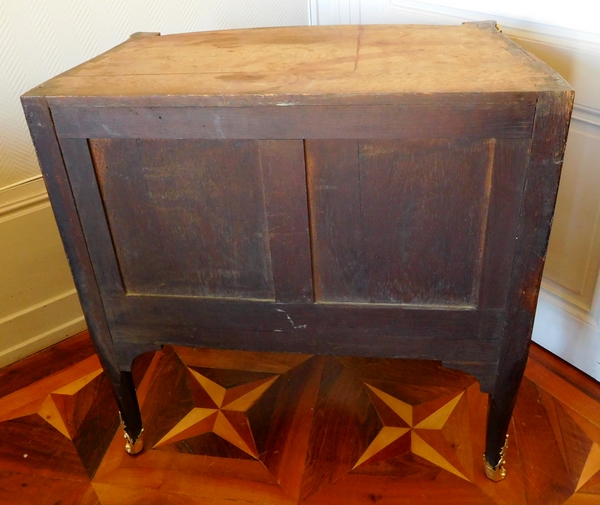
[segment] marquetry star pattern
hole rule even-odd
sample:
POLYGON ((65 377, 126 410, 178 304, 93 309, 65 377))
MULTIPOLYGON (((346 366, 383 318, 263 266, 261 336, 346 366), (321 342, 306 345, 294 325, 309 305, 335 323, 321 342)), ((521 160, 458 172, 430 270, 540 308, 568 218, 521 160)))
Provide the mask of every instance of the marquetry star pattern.
POLYGON ((153 447, 170 444, 208 433, 213 433, 254 458, 258 459, 259 455, 254 440, 251 427, 246 413, 271 386, 278 379, 279 375, 273 375, 241 384, 228 388, 216 382, 198 371, 188 367, 187 371, 191 375, 189 383, 192 389, 194 407, 153 447))
MULTIPOLYGON (((281 488, 287 494, 278 503, 291 503, 288 496, 298 496, 298 488, 308 483, 300 493, 301 502, 322 503, 340 502, 377 487, 386 479, 382 496, 401 496, 406 485, 416 486, 422 478, 423 497, 431 490, 434 502, 453 485, 480 504, 482 490, 492 504, 511 505, 530 503, 600 503, 600 420, 594 410, 595 401, 566 383, 559 383, 556 397, 549 391, 558 378, 544 375, 532 365, 531 377, 525 376, 515 411, 505 484, 486 480, 480 466, 485 417, 485 401, 476 384, 462 391, 449 386, 431 392, 420 382, 413 387, 382 372, 373 380, 355 373, 352 381, 317 380, 323 371, 317 360, 307 361, 297 376, 288 375, 290 369, 265 367, 268 371, 248 371, 245 360, 240 370, 228 355, 224 361, 215 356, 216 367, 226 362, 230 369, 213 368, 205 358, 201 366, 165 360, 155 360, 175 378, 185 374, 175 403, 171 398, 175 381, 164 381, 159 368, 151 368, 143 382, 157 389, 141 394, 142 408, 153 394, 175 409, 160 407, 147 427, 163 447, 149 458, 132 458, 124 453, 122 431, 117 431, 118 415, 108 380, 95 358, 56 373, 0 398, 0 467, 4 473, 0 502, 11 502, 12 493, 24 493, 24 484, 40 486, 47 501, 84 503, 93 491, 87 479, 112 503, 124 503, 121 486, 112 486, 114 479, 155 494, 159 502, 169 501, 174 493, 155 490, 155 479, 146 479, 149 467, 159 476, 180 456, 189 469, 178 482, 184 502, 206 483, 211 487, 216 476, 223 485, 218 487, 225 501, 240 495, 245 479, 244 469, 251 469, 247 479, 254 490, 257 474, 275 497, 281 488), (339 465, 339 472, 330 473, 331 461, 336 462, 336 454, 324 450, 299 434, 322 430, 328 415, 312 416, 318 405, 335 408, 337 397, 356 387, 363 388, 356 408, 368 413, 366 424, 337 430, 352 447, 363 447, 339 465), (304 421, 271 437, 283 425, 276 420, 289 409, 304 421), (218 456, 213 474, 201 458, 198 465, 190 465, 190 454, 218 456), (307 398, 303 383, 312 384, 312 401, 294 402, 296 394, 307 398), (248 459, 229 475, 225 470, 231 462, 223 458, 248 459), (303 463, 306 449, 315 457, 311 467, 303 463), (444 469, 441 479, 432 478, 434 467, 444 469), (304 482, 296 476, 308 474, 314 479, 304 482), (419 472, 417 466, 426 464, 432 468, 419 472), (275 447, 283 453, 272 459, 264 456, 276 454, 275 447), (285 483, 279 477, 287 475, 281 468, 291 475, 285 483)), ((322 361, 325 367, 337 365, 333 359, 322 361)), ((341 420, 353 415, 341 410, 341 420)))
POLYGON ((36 413, 66 437, 71 440, 76 436, 79 427, 90 406, 88 402, 82 401, 79 397, 81 392, 89 385, 101 375, 103 369, 98 369, 50 393, 43 401, 36 413), (87 404, 88 409, 84 408, 84 404, 87 404))
POLYGON ((441 431, 465 392, 462 392, 441 405, 437 405, 435 410, 422 419, 417 410, 422 410, 399 399, 369 384, 365 383, 369 394, 383 426, 357 462, 354 468, 404 454, 409 452, 424 459, 465 480, 469 480, 465 475, 461 465, 441 431))

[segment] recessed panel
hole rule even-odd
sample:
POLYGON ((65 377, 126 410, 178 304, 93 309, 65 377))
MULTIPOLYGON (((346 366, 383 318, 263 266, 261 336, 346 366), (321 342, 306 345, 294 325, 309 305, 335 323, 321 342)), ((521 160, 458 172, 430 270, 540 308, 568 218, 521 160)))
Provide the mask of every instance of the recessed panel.
POLYGON ((495 140, 413 139, 407 140, 357 141, 307 141, 307 162, 316 299, 323 302, 360 302, 429 305, 476 306, 481 273, 495 149, 495 140))
POLYGON ((262 176, 257 142, 240 140, 212 140, 100 139, 89 142, 123 282, 127 293, 243 298, 273 299, 274 295, 262 176))

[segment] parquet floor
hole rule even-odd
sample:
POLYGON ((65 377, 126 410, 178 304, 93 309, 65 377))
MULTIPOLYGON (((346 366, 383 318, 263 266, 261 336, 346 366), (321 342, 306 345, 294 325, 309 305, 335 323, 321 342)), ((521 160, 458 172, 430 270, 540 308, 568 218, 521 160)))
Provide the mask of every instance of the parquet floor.
POLYGON ((125 454, 116 405, 85 333, 0 372, 0 504, 53 504, 302 504, 310 505, 407 504, 600 505, 600 388, 597 383, 535 346, 519 396, 510 432, 506 481, 495 484, 484 478, 482 467, 487 400, 472 377, 431 362, 419 362, 198 350, 176 347, 140 357, 133 368, 146 429, 144 453, 134 457, 125 454))

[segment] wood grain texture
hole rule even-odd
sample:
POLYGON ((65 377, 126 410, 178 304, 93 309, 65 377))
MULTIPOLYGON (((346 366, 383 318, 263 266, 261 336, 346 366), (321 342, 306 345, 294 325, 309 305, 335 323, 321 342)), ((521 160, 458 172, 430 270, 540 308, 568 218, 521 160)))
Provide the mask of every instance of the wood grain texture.
POLYGON ((545 258, 547 250, 551 224, 554 211, 568 128, 573 105, 574 91, 565 91, 561 93, 542 93, 538 102, 532 137, 531 152, 525 178, 520 214, 518 233, 519 239, 513 261, 507 307, 507 316, 502 345, 496 385, 490 399, 486 456, 491 465, 496 465, 505 437, 520 381, 525 368, 545 258))
POLYGON ((328 139, 381 139, 446 137, 451 138, 526 138, 530 135, 534 106, 520 102, 496 103, 462 103, 451 97, 447 103, 419 104, 407 104, 400 106, 321 106, 219 107, 73 107, 53 106, 52 111, 59 138, 116 138, 203 139, 294 139, 305 138, 328 139))
POLYGON ((47 104, 44 100, 24 96, 22 102, 36 151, 39 155, 41 169, 64 246, 71 268, 89 330, 94 337, 94 344, 105 369, 113 381, 120 381, 120 375, 116 355, 106 320, 103 305, 79 218, 62 155, 47 104))
POLYGON ((3 397, 17 389, 21 389, 45 377, 63 369, 72 363, 80 361, 93 355, 95 351, 88 332, 83 332, 51 347, 42 352, 37 353, 31 356, 26 360, 22 360, 4 368, 0 369, 0 397, 3 397))
MULTIPOLYGON (((128 293, 270 299, 275 298, 258 143, 249 141, 181 141, 173 142, 128 139, 112 141, 91 141, 91 150, 119 265, 119 271, 128 293), (142 225, 131 219, 132 215, 142 216, 142 225)), ((112 254, 111 239, 102 241, 105 256, 112 254)), ((87 178, 94 177, 93 171, 87 178)))
POLYGON ((298 103, 330 101, 333 94, 341 97, 352 95, 354 103, 363 96, 384 95, 388 101, 398 94, 489 91, 493 92, 536 91, 541 88, 558 89, 565 81, 549 79, 547 68, 541 68, 538 62, 498 32, 468 24, 461 26, 419 26, 393 25, 371 26, 322 26, 230 31, 134 38, 95 59, 32 90, 31 94, 57 96, 102 96, 107 104, 111 97, 136 96, 142 88, 145 95, 193 95, 202 97, 204 103, 221 105, 232 101, 245 105, 268 102, 274 104, 289 100, 298 103))
POLYGON ((272 303, 250 300, 198 299, 191 297, 180 297, 132 295, 110 299, 109 321, 115 326, 113 332, 117 333, 120 326, 148 326, 149 335, 155 334, 151 326, 188 326, 189 331, 202 328, 217 330, 221 328, 233 331, 242 330, 271 332, 274 339, 278 338, 277 333, 313 336, 317 334, 325 335, 329 333, 352 336, 367 335, 428 338, 433 337, 462 338, 486 341, 499 339, 498 327, 502 314, 500 310, 485 310, 477 311, 470 307, 436 306, 424 307, 420 305, 349 303, 272 303))
POLYGON ((529 356, 530 361, 533 360, 548 370, 595 400, 600 402, 600 383, 589 376, 574 368, 564 360, 551 353, 538 345, 531 345, 529 356))
POLYGON ((525 174, 529 158, 530 140, 514 141, 509 141, 497 139, 494 151, 494 168, 490 185, 493 189, 489 197, 489 205, 485 227, 486 233, 486 246, 483 252, 482 273, 479 288, 479 296, 478 305, 486 307, 502 307, 506 305, 509 285, 507 281, 511 266, 511 260, 518 239, 517 230, 518 216, 513 210, 519 207, 524 184, 525 174))
POLYGON ((313 253, 317 297, 318 301, 339 302, 402 303, 420 305, 475 306, 477 302, 494 161, 495 141, 453 141, 446 139, 400 141, 307 141, 307 166, 314 248, 313 253))
MULTIPOLYGON (((573 383, 586 378, 563 363, 559 375, 530 359, 510 430, 507 480, 496 484, 484 478, 481 463, 485 430, 486 398, 473 378, 431 362, 349 357, 343 358, 196 349, 179 347, 165 349, 135 363, 134 376, 142 376, 138 391, 145 418, 150 415, 147 451, 134 458, 124 453, 122 432, 115 432, 117 418, 109 383, 97 361, 82 360, 18 390, 21 379, 15 379, 9 395, 22 404, 42 403, 48 398, 68 398, 56 411, 70 431, 67 437, 49 420, 33 412, 0 422, 3 443, 0 452, 1 502, 14 503, 132 504, 147 501, 158 503, 213 503, 332 504, 398 503, 519 505, 596 503, 600 497, 600 406, 573 383), (270 378, 277 377, 238 418, 228 416, 229 427, 175 441, 159 443, 160 432, 173 428, 189 409, 212 400, 210 394, 223 390, 215 399, 222 403, 220 414, 228 417, 227 409, 270 378), (234 438, 232 428, 246 444, 253 443, 252 455, 226 440, 234 438), (201 384, 191 370, 206 379, 201 384)), ((2 419, 5 407, 0 405, 2 419)))
MULTIPOLYGON (((331 451, 332 465, 326 469, 312 451, 322 433, 308 435, 309 468, 284 495, 310 502, 348 473, 380 431, 381 437, 356 470, 398 446, 430 476, 443 469, 458 480, 469 480, 470 463, 443 444, 446 419, 462 401, 457 395, 411 410, 427 428, 410 425, 411 435, 398 433, 390 415, 406 402, 381 386, 377 401, 391 427, 383 424, 368 390, 355 387, 362 380, 335 355, 438 359, 474 374, 491 395, 486 456, 492 466, 497 463, 525 364, 574 94, 562 78, 493 29, 489 23, 449 27, 392 26, 291 28, 136 38, 32 91, 23 98, 33 136, 41 155, 80 292, 87 299, 84 308, 131 439, 141 432, 141 419, 131 362, 136 355, 170 344, 262 351, 322 353, 315 417, 331 410, 332 425, 357 434, 354 441, 331 451), (335 406, 332 388, 357 411, 335 406)), ((168 422, 148 432, 160 460, 180 451, 244 458, 261 475, 263 498, 282 492, 261 462, 250 419, 264 399, 276 413, 275 391, 284 390, 280 377, 259 377, 187 365, 169 348, 146 369, 172 379, 182 398, 168 422), (168 371, 161 370, 160 361, 171 363, 168 371)), ((57 392, 36 406, 60 433, 74 436, 64 418, 81 420, 64 393, 57 392)), ((169 403, 142 380, 147 417, 157 420, 169 403)), ((548 425, 555 434, 562 410, 548 409, 548 425)), ((573 463, 576 474, 586 463, 580 459, 573 463)), ((573 456, 559 444, 563 461, 573 456)), ((11 411, 24 415, 29 403, 11 411)))
POLYGON ((259 154, 265 197, 265 208, 268 224, 275 296, 277 302, 313 302, 312 268, 310 250, 309 224, 305 181, 304 144, 301 140, 289 141, 274 141, 264 140, 259 142, 259 154))

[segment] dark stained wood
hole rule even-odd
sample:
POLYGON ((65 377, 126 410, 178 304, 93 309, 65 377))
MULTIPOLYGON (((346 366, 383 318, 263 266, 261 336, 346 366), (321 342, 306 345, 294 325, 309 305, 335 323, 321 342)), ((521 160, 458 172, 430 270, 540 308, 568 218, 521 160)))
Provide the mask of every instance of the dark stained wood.
MULTIPOLYGON (((229 141, 166 141, 130 139, 109 141, 92 141, 91 146, 96 170, 123 282, 128 293, 270 299, 275 297, 272 276, 259 147, 256 142, 243 140, 229 141), (141 225, 131 219, 132 214, 139 215, 141 225)), ((104 240, 97 246, 106 249, 104 256, 112 254, 111 243, 104 240)), ((88 181, 95 175, 86 172, 88 181)), ((86 193, 93 191, 87 184, 86 193)))
MULTIPOLYGON (((303 145, 301 141, 221 141, 189 142, 144 141, 132 140, 92 140, 90 145, 99 186, 107 211, 107 216, 121 277, 128 293, 233 297, 290 301, 312 301, 312 276, 310 264, 306 196, 295 188, 304 187, 303 145), (140 226, 130 220, 131 214, 144 215, 140 226), (189 188, 187 192, 178 191, 179 186, 189 188)), ((94 190, 92 182, 83 183, 86 194, 94 190)), ((113 252, 109 249, 102 255, 107 258, 113 252)))
POLYGON ((519 385, 525 369, 544 262, 547 250, 550 230, 555 204, 574 95, 572 90, 559 93, 541 92, 536 112, 529 163, 527 170, 519 218, 518 240, 512 266, 511 284, 508 295, 506 324, 495 388, 490 397, 486 454, 487 461, 494 465, 498 462, 500 449, 503 445, 519 385))
MULTIPOLYGON (((79 217, 69 179, 47 105, 44 100, 33 98, 23 99, 23 105, 30 131, 40 162, 44 179, 57 221, 59 230, 72 271, 88 327, 93 339, 96 350, 104 367, 112 382, 116 399, 134 441, 141 431, 141 418, 133 384, 120 370, 117 357, 104 312, 104 308, 91 260, 79 217)), ((86 141, 74 141, 75 148, 86 141)))
POLYGON ((319 428, 312 431, 301 490, 300 501, 304 501, 351 470, 382 426, 381 422, 366 390, 355 375, 334 358, 322 358, 324 362, 321 376, 320 393, 314 409, 314 422, 319 428))
MULTIPOLYGON (((525 365, 573 96, 563 79, 487 24, 456 27, 310 27, 134 38, 111 51, 30 91, 23 101, 91 331, 113 386, 130 437, 137 438, 142 426, 134 385, 137 380, 151 419, 158 419, 170 397, 154 397, 149 383, 130 372, 135 355, 171 344, 230 349, 386 357, 434 358, 474 374, 491 396, 486 458, 496 464, 525 365)), ((317 459, 302 479, 296 474, 284 492, 260 460, 259 445, 252 434, 250 401, 269 403, 265 411, 277 413, 282 376, 245 381, 230 389, 209 378, 206 366, 187 365, 171 350, 156 356, 170 356, 171 378, 184 399, 170 425, 147 430, 157 449, 147 457, 165 462, 181 451, 219 452, 225 459, 246 458, 241 467, 256 472, 256 501, 301 500, 318 503, 321 490, 334 491, 338 477, 352 489, 350 460, 357 456, 355 441, 333 451, 340 461, 325 470, 317 459)), ((429 416, 408 435, 384 425, 362 454, 357 479, 417 463, 417 474, 444 481, 460 495, 475 466, 444 443, 442 433, 419 433, 447 422, 463 398, 442 396, 413 412, 429 416), (386 451, 405 450, 390 463, 386 451)), ((342 413, 333 416, 357 426, 371 418, 370 394, 402 411, 407 402, 371 385, 361 392, 344 390, 339 398, 358 399, 361 421, 342 413)), ((323 371, 320 384, 359 384, 332 365, 323 371)), ((42 405, 59 431, 65 429, 50 402, 42 405)), ((158 371, 161 358, 146 359, 147 373, 158 371)), ((555 408, 548 421, 555 433, 561 410, 555 408)), ((123 472, 111 493, 115 497, 128 476, 123 472)), ((334 404, 329 390, 314 405, 334 404)), ((104 476, 118 473, 118 457, 104 476)), ((59 407, 63 417, 70 411, 65 402, 59 407)), ((27 404, 10 411, 25 415, 27 404)), ((213 485, 224 468, 216 465, 213 485)), ((302 440, 322 440, 316 433, 302 440)))
POLYGON ((478 304, 484 307, 496 308, 505 307, 507 300, 511 263, 516 243, 515 239, 518 219, 518 215, 514 210, 519 207, 524 183, 525 171, 529 157, 530 140, 514 141, 497 139, 494 151, 494 166, 491 184, 491 190, 486 227, 487 233, 483 261, 478 304))
POLYGON ((276 478, 283 491, 289 496, 299 499, 301 486, 314 416, 314 407, 319 390, 323 363, 322 359, 312 358, 282 375, 278 383, 278 389, 272 388, 267 393, 267 397, 277 395, 277 400, 273 404, 272 410, 264 407, 266 403, 258 404, 248 412, 251 424, 254 428, 258 451, 264 464, 276 478))
POLYGON ((146 426, 144 444, 152 448, 193 406, 193 391, 186 385, 189 378, 186 368, 177 355, 168 348, 159 357, 160 361, 157 365, 156 373, 144 379, 153 381, 145 387, 152 392, 145 399, 142 411, 142 417, 146 426), (168 383, 171 393, 167 395, 162 394, 156 387, 152 388, 153 384, 168 383), (156 422, 155 418, 160 416, 161 422, 156 422))
POLYGON ((188 95, 148 96, 74 96, 58 96, 43 95, 39 89, 35 89, 23 96, 47 96, 49 105, 68 108, 89 107, 203 107, 211 106, 230 107, 274 106, 281 107, 293 105, 323 105, 325 101, 329 105, 379 105, 416 104, 433 106, 451 102, 460 107, 476 104, 518 104, 535 107, 537 94, 530 91, 509 91, 491 94, 475 93, 458 93, 441 92, 426 94, 422 92, 412 94, 350 95, 341 94, 325 97, 309 94, 298 96, 288 93, 284 95, 274 95, 216 95, 210 96, 188 95))
POLYGON ((368 340, 374 338, 369 335, 422 338, 437 337, 457 338, 488 341, 498 339, 502 314, 495 310, 482 311, 427 307, 408 307, 389 304, 327 304, 276 304, 260 301, 234 301, 215 299, 197 299, 190 297, 127 296, 115 298, 109 320, 118 332, 120 327, 145 325, 151 330, 152 325, 194 328, 267 331, 273 333, 274 339, 279 334, 287 335, 292 334, 300 341, 318 334, 334 332, 360 336, 368 340), (326 327, 327 321, 336 326, 331 329, 326 327))
POLYGON ((0 452, 0 470, 24 473, 32 473, 46 477, 71 478, 84 481, 89 478, 72 442, 37 414, 32 415, 6 421, 0 426, 0 437, 2 441, 0 452), (59 466, 54 462, 54 457, 61 461, 59 466))
POLYGON ((462 361, 453 361, 442 359, 442 364, 448 368, 465 372, 477 378, 482 392, 489 392, 493 389, 496 379, 498 362, 491 363, 462 361))
POLYGON ((109 379, 105 374, 101 374, 76 394, 72 396, 72 418, 67 420, 71 420, 74 433, 72 440, 89 476, 93 477, 103 458, 120 424, 118 409, 113 394, 109 379))
POLYGON ((91 261, 95 267, 93 274, 102 296, 108 293, 124 293, 122 281, 114 254, 106 254, 106 244, 112 245, 112 241, 108 223, 105 216, 97 179, 94 177, 93 166, 87 140, 70 138, 59 140, 61 150, 65 160, 65 167, 69 175, 69 183, 73 193, 74 202, 77 207, 82 230, 89 253, 91 261))
MULTIPOLYGON (((344 302, 399 303, 421 305, 471 307, 476 305, 481 272, 492 176, 496 144, 495 140, 473 141, 438 139, 390 141, 307 141, 307 163, 313 236, 313 255, 319 301, 344 302)), ((495 232, 502 237, 511 228, 495 232)), ((497 243, 485 244, 489 248, 495 248, 497 243)))
POLYGON ((56 138, 50 113, 44 99, 23 98, 23 106, 38 157, 53 210, 73 275, 89 330, 94 340, 95 347, 113 379, 119 372, 114 366, 115 358, 114 349, 104 316, 102 303, 73 197, 61 152, 56 138))
POLYGON ((496 104, 470 104, 462 107, 450 103, 438 105, 373 106, 339 107, 315 106, 292 107, 286 106, 248 108, 244 107, 179 107, 175 108, 83 107, 77 108, 54 106, 52 112, 60 138, 116 138, 203 139, 291 139, 304 138, 327 139, 382 139, 446 137, 451 138, 526 138, 530 135, 534 108, 520 103, 496 104))
POLYGON ((264 140, 259 142, 260 163, 265 190, 266 215, 268 222, 275 297, 278 302, 304 302, 313 301, 312 267, 311 262, 307 199, 305 182, 306 178, 304 163, 304 143, 300 141, 275 141, 264 140))
POLYGON ((473 367, 481 381, 481 385, 487 393, 497 371, 498 341, 491 341, 454 338, 420 338, 385 336, 377 337, 377 345, 359 336, 349 336, 346 332, 315 335, 311 338, 299 340, 285 335, 252 331, 238 331, 211 329, 198 329, 190 330, 185 327, 178 328, 173 326, 140 327, 128 326, 122 338, 131 338, 134 342, 153 338, 171 344, 196 345, 199 340, 206 346, 216 349, 229 349, 227 338, 235 334, 238 349, 263 352, 267 351, 301 353, 310 348, 322 354, 329 354, 421 359, 437 359, 449 358, 450 362, 465 363, 476 359, 478 367, 473 367))

